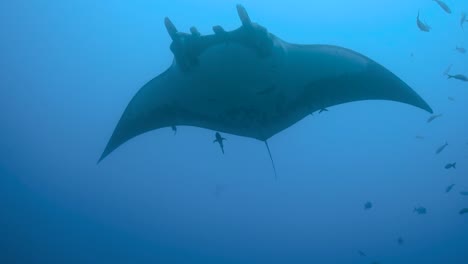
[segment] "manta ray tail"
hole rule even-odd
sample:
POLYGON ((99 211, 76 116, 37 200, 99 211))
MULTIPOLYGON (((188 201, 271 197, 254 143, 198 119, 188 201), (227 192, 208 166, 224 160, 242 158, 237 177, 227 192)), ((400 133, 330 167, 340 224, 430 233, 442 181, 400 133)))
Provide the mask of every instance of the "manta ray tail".
POLYGON ((272 163, 273 168, 275 176, 275 179, 277 179, 277 174, 275 164, 273 159, 272 156, 269 146, 267 141, 265 139, 264 143, 265 142, 266 147, 268 151, 269 156, 272 163))

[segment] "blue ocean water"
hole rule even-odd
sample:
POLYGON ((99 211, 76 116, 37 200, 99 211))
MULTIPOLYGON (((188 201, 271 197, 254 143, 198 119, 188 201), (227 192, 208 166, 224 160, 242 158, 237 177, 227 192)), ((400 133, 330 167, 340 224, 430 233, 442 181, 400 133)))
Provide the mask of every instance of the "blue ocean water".
POLYGON ((97 1, 20 0, 0 2, 0 263, 396 263, 468 263, 468 214, 460 216, 459 211, 468 206, 468 197, 458 194, 468 190, 468 83, 448 79, 442 73, 452 64, 451 72, 468 75, 467 55, 455 51, 456 46, 468 48, 468 29, 462 30, 459 23, 462 12, 468 12, 468 1, 446 0, 453 14, 446 14, 433 0, 331 1, 212 1, 97 1), (410 106, 386 101, 356 102, 333 107, 326 113, 307 117, 269 140, 279 177, 276 181, 264 142, 226 134, 225 156, 213 142, 214 131, 193 127, 179 127, 176 137, 169 128, 146 133, 128 142, 100 164, 96 163, 127 103, 145 82, 164 71, 172 62, 171 41, 164 27, 164 17, 169 16, 180 29, 186 31, 194 25, 204 34, 209 34, 213 25, 221 25, 229 31, 240 26, 235 7, 239 3, 245 6, 252 19, 289 42, 339 45, 362 53, 388 68, 415 89, 442 117, 428 123, 429 114, 410 106), (416 25, 417 12, 433 29, 428 33, 421 32, 416 25), (412 211, 419 206, 427 207, 427 215, 418 215, 412 211), (434 153, 446 141, 449 145, 440 155, 434 153), (457 169, 447 170, 443 166, 457 161, 457 169), (363 210, 367 200, 374 206, 369 210, 363 210), (450 193, 444 191, 449 184, 456 184, 450 193))

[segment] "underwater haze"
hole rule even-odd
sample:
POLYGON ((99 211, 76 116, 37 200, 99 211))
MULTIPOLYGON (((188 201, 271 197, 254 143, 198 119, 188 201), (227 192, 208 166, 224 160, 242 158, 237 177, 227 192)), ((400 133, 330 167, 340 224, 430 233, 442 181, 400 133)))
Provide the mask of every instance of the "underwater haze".
POLYGON ((461 22, 463 12, 468 12, 468 1, 444 0, 451 13, 433 0, 325 1, 200 0, 196 1, 98 1, 19 0, 0 3, 0 263, 321 263, 439 263, 468 264, 468 209, 468 167, 468 83, 460 76, 468 76, 468 31, 468 23, 461 22), (330 107, 326 111, 310 115, 268 139, 278 178, 275 174, 264 142, 223 132, 225 155, 214 141, 216 130, 178 125, 176 133, 169 127, 145 133, 127 142, 102 161, 97 163, 128 102, 146 82, 165 71, 172 64, 171 39, 164 25, 164 18, 169 16, 180 31, 186 32, 195 25, 202 35, 212 34, 214 24, 231 31, 241 26, 235 7, 242 3, 253 20, 287 42, 305 44, 328 44, 346 47, 369 57, 394 73, 418 93, 434 109, 434 115, 408 105, 389 101, 360 101, 330 107), (426 33, 417 24, 418 11, 421 22, 431 26, 426 33))

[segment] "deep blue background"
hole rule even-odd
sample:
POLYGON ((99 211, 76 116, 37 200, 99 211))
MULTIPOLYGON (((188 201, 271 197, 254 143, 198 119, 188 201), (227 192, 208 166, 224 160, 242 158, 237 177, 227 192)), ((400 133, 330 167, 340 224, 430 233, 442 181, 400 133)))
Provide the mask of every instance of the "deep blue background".
POLYGON ((424 97, 442 118, 427 125, 428 113, 406 105, 380 101, 352 103, 331 108, 329 112, 308 117, 269 140, 279 175, 276 181, 264 143, 227 134, 224 156, 213 142, 214 131, 182 126, 175 137, 170 128, 153 131, 128 142, 100 164, 96 163, 127 103, 144 83, 171 65, 170 39, 163 25, 163 18, 169 15, 179 29, 186 31, 195 24, 203 34, 211 33, 211 26, 220 24, 229 31, 240 26, 235 7, 238 1, 101 1, 17 0, 0 3, 0 263, 370 263, 375 260, 384 263, 468 263, 468 216, 459 216, 459 209, 468 206, 468 198, 458 194, 462 190, 468 190, 468 84, 445 78, 442 74, 449 64, 453 64, 452 72, 468 74, 468 57, 455 51, 455 45, 468 45, 468 25, 464 33, 459 26, 460 13, 468 10, 468 2, 447 0, 454 12, 448 16, 432 0, 343 1, 242 1, 252 19, 289 42, 335 44, 356 50, 374 59, 398 75, 424 97), (416 26, 417 11, 434 30, 429 33, 420 32, 416 26), (420 216, 412 212, 417 205, 427 206, 428 214, 420 216), (458 170, 447 171, 443 168, 447 162, 458 162, 458 170), (439 156, 433 152, 446 141, 450 146, 439 156), (375 204, 371 211, 363 211, 363 205, 368 199, 375 204), (453 193, 445 194, 445 186, 456 183, 453 193), (365 251, 369 257, 359 257, 357 250, 365 251), (401 235, 405 245, 399 246, 396 241, 401 235), (425 136, 424 140, 415 139, 416 135, 425 136))

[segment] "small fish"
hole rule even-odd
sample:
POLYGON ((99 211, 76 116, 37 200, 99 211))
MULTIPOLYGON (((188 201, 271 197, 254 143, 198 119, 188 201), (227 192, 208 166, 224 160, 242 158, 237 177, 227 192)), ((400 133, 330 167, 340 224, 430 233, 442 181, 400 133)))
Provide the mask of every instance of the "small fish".
POLYGON ((426 214, 427 213, 427 209, 421 206, 417 207, 415 207, 413 211, 414 212, 420 215, 426 214))
POLYGON ((447 74, 448 78, 447 76, 447 79, 453 79, 451 78, 466 82, 468 82, 468 77, 462 74, 458 74, 454 75, 447 74))
POLYGON ((445 143, 445 144, 441 146, 436 150, 436 154, 440 154, 448 145, 448 142, 445 143))
POLYGON ((369 201, 365 203, 364 206, 364 210, 368 210, 372 208, 373 206, 373 204, 369 201))
POLYGON ((466 49, 464 47, 460 47, 456 46, 455 50, 459 52, 460 53, 465 54, 466 53, 466 49))
POLYGON ((461 190, 460 195, 467 196, 468 196, 468 191, 462 191, 461 190))
POLYGON ((420 15, 418 10, 417 21, 417 25, 420 30, 424 32, 430 32, 431 28, 430 26, 425 23, 422 22, 419 17, 420 15))
POLYGON ((448 5, 440 0, 434 0, 446 13, 451 14, 452 12, 448 5))
POLYGON ((448 101, 449 100, 453 102, 455 101, 455 98, 451 97, 448 97, 448 101))
POLYGON ((438 115, 433 115, 428 118, 427 123, 430 123, 436 119, 437 119, 443 116, 443 114, 436 114, 438 115))
POLYGON ((404 244, 404 241, 402 237, 399 237, 397 240, 398 245, 400 245, 400 246, 404 244))
POLYGON ((175 136, 177 132, 177 127, 173 125, 174 126, 171 126, 172 129, 174 133, 175 136))
POLYGON ((414 138, 422 140, 426 138, 424 136, 420 136, 418 135, 414 138))
POLYGON ((359 250, 358 249, 358 254, 362 257, 366 257, 367 256, 363 251, 359 250))
POLYGON ((215 136, 215 140, 212 142, 215 143, 215 142, 219 143, 221 149, 223 154, 224 154, 224 146, 223 141, 227 140, 221 136, 219 132, 216 132, 215 136))
POLYGON ((464 29, 463 24, 464 26, 464 23, 468 21, 466 17, 467 17, 465 12, 464 11, 461 15, 460 24, 461 28, 464 29))
POLYGON ((445 169, 453 169, 451 168, 456 169, 456 162, 454 163, 450 163, 445 166, 445 169))
POLYGON ((461 215, 466 214, 468 213, 468 208, 463 208, 465 209, 460 210, 459 214, 461 215))
POLYGON ((446 193, 450 192, 453 188, 455 185, 456 184, 452 184, 446 187, 446 193))
POLYGON ((319 114, 324 113, 322 112, 326 112, 330 111, 326 108, 323 108, 319 110, 319 114))

